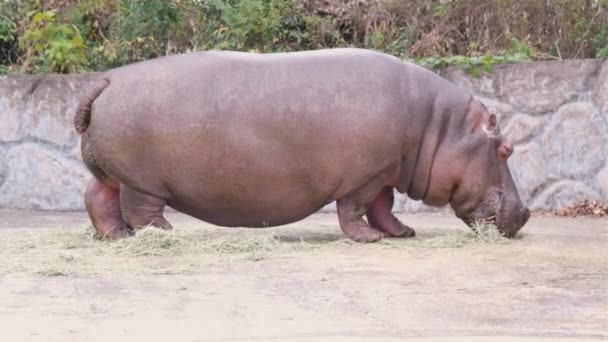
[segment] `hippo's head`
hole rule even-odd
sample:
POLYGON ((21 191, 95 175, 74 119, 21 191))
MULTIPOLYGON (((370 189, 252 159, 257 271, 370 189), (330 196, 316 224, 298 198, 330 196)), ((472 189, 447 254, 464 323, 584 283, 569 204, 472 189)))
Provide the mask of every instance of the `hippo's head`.
POLYGON ((522 202, 513 180, 507 164, 507 160, 513 152, 513 145, 504 138, 500 132, 495 115, 489 114, 486 108, 478 101, 473 101, 470 106, 466 126, 471 135, 464 135, 462 144, 457 144, 458 151, 453 151, 460 161, 453 163, 453 172, 457 173, 454 177, 456 183, 449 202, 458 217, 464 221, 469 226, 477 221, 482 221, 495 223, 501 233, 508 237, 513 237, 526 223, 530 216, 530 212, 522 202))

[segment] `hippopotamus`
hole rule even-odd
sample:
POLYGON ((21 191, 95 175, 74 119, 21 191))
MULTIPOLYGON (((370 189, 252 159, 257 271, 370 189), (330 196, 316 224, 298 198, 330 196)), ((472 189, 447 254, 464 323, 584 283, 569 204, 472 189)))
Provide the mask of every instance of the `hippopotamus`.
POLYGON ((431 206, 450 206, 457 217, 470 226, 478 220, 492 221, 503 235, 513 237, 527 221, 531 213, 522 203, 507 164, 514 146, 501 135, 496 116, 471 94, 433 72, 390 55, 366 49, 337 48, 283 53, 251 53, 232 51, 200 51, 166 56, 118 67, 99 74, 85 91, 76 109, 74 125, 81 138, 82 159, 93 176, 84 193, 84 203, 94 228, 107 240, 130 236, 143 227, 173 228, 163 215, 166 206, 205 222, 224 227, 272 227, 297 222, 335 201, 339 226, 346 237, 359 242, 374 242, 386 237, 413 237, 416 232, 392 214, 395 191, 431 206))

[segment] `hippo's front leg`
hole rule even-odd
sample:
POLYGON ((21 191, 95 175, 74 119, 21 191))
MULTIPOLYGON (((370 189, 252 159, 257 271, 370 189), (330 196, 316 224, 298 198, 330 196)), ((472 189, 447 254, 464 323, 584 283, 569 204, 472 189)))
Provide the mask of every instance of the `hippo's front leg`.
POLYGON ((366 214, 367 220, 372 227, 384 232, 386 236, 397 237, 411 237, 415 236, 415 230, 409 227, 400 222, 391 212, 394 201, 394 193, 392 187, 384 187, 370 205, 368 207, 366 214))
POLYGON ((372 227, 363 220, 363 216, 367 213, 370 207, 394 172, 391 168, 380 173, 356 191, 336 201, 340 227, 346 236, 355 241, 360 242, 375 242, 382 239, 385 234, 376 227, 372 227))
POLYGON ((357 203, 353 198, 347 197, 337 201, 337 210, 340 227, 346 236, 351 239, 358 242, 375 242, 381 240, 383 237, 383 233, 370 227, 362 218, 366 211, 366 208, 357 203))

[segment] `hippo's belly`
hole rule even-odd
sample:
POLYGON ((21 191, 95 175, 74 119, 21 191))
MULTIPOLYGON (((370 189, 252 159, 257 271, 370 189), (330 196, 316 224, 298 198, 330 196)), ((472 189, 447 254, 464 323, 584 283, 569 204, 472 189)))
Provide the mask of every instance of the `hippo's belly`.
POLYGON ((256 228, 277 226, 296 222, 316 212, 329 202, 318 197, 314 198, 296 198, 297 196, 286 194, 280 197, 260 194, 259 198, 249 202, 237 194, 226 193, 226 197, 222 201, 209 197, 209 201, 205 201, 204 195, 200 201, 194 201, 191 194, 178 198, 173 198, 168 201, 168 205, 181 212, 212 224, 228 227, 249 227, 256 228))

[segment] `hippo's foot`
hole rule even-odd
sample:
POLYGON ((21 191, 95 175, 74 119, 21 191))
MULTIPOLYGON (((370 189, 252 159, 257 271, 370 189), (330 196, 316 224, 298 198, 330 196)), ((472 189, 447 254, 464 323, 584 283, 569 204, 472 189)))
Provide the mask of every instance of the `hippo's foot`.
POLYGON ((358 242, 376 242, 380 240, 384 237, 383 233, 377 230, 372 228, 361 218, 355 220, 349 221, 344 221, 344 219, 340 219, 340 226, 345 235, 352 240, 358 242))
POLYGON ((352 199, 347 197, 348 198, 337 200, 337 209, 340 227, 347 237, 357 242, 375 242, 380 240, 384 237, 384 233, 371 227, 364 221, 362 217, 366 211, 365 207, 357 204, 352 199))
POLYGON ((395 227, 394 229, 390 228, 391 229, 383 228, 377 228, 376 223, 370 223, 373 227, 382 231, 385 237, 397 237, 404 238, 415 237, 416 233, 414 229, 400 222, 397 218, 393 216, 394 223, 393 226, 395 227))
POLYGON ((134 190, 124 185, 120 185, 120 204, 123 216, 128 225, 135 230, 139 230, 148 226, 152 226, 167 230, 171 230, 172 226, 163 216, 164 209, 166 201, 163 199, 134 190))
POLYGON ((394 201, 394 197, 393 188, 389 187, 382 188, 382 190, 367 208, 366 216, 370 225, 374 228, 384 233, 385 236, 390 237, 402 237, 406 238, 415 236, 415 230, 401 223, 391 212, 394 201))
POLYGON ((123 238, 132 235, 132 231, 128 227, 121 215, 119 197, 119 185, 110 181, 103 183, 94 177, 88 184, 85 194, 85 205, 91 221, 99 236, 103 239, 113 240, 123 238))

